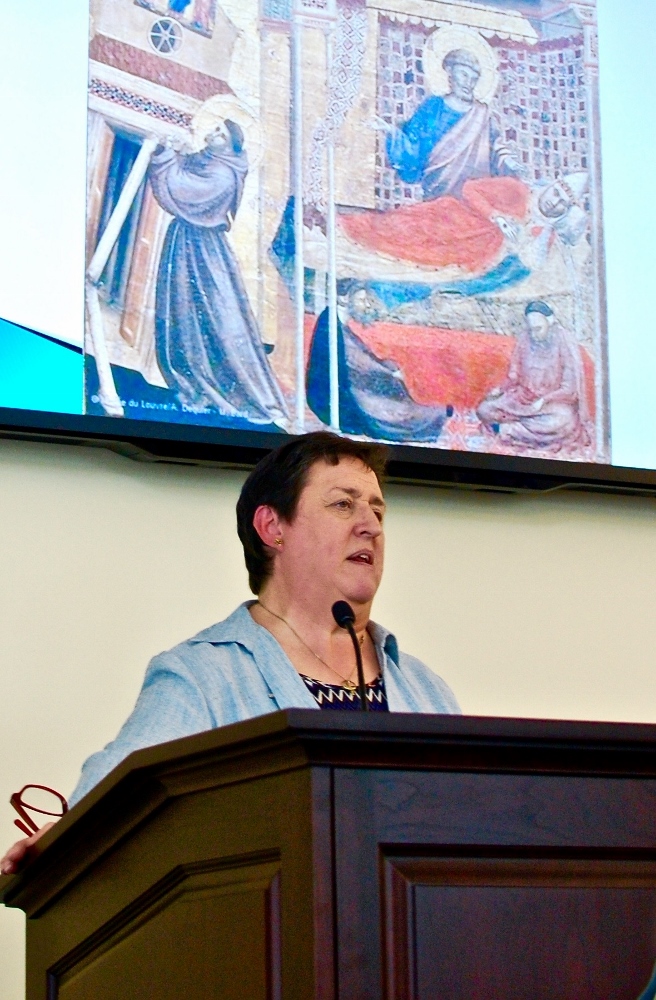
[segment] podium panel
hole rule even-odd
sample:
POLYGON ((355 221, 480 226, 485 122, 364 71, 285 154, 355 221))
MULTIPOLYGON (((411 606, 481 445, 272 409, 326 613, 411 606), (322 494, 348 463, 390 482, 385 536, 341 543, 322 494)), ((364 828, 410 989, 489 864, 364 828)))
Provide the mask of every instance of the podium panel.
POLYGON ((27 912, 27 1000, 364 1000, 639 1000, 656 965, 656 726, 646 726, 290 710, 138 752, 118 767, 40 841, 38 854, 21 875, 0 880, 0 899, 27 912))
POLYGON ((593 778, 574 775, 396 771, 372 768, 343 770, 335 774, 335 813, 340 1000, 376 996, 370 985, 377 982, 387 1000, 458 1000, 484 994, 486 1000, 637 1000, 649 980, 656 961, 656 817, 645 812, 656 808, 656 781, 652 778, 593 778), (377 920, 382 924, 379 937, 369 932, 377 920))
POLYGON ((637 862, 626 862, 565 860, 451 857, 438 859, 388 858, 385 865, 386 899, 385 929, 388 942, 389 970, 394 979, 392 996, 430 1000, 439 997, 462 1000, 483 994, 490 1000, 529 997, 539 1000, 593 1000, 604 997, 637 1000, 651 974, 656 946, 656 865, 637 862))
POLYGON ((166 1000, 219 996, 228 1000, 273 1000, 280 996, 279 864, 260 864, 243 859, 242 865, 207 864, 184 868, 139 899, 92 940, 57 964, 49 973, 50 996, 66 1000, 116 1000, 125 996, 126 984, 130 983, 130 996, 166 1000))

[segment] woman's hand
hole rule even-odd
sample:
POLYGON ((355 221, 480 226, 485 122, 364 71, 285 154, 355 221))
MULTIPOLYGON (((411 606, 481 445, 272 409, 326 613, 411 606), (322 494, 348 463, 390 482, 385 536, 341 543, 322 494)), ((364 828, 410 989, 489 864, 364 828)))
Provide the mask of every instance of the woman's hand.
POLYGON ((12 875, 18 872, 26 861, 32 847, 43 835, 55 825, 54 822, 47 823, 31 836, 18 841, 11 847, 7 851, 4 856, 0 861, 0 874, 5 875, 12 875))

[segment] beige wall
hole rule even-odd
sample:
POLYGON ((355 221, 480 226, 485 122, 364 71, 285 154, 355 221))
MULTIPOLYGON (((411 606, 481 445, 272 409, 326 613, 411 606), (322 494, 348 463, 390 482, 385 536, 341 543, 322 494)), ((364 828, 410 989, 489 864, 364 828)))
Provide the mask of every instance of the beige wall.
MULTIPOLYGON (((0 844, 15 839, 7 798, 25 782, 38 780, 70 793, 82 759, 112 737, 134 702, 148 657, 229 613, 248 593, 234 526, 234 503, 243 477, 241 473, 181 467, 141 465, 103 451, 0 441, 0 673, 2 716, 0 735, 0 844)), ((656 541, 653 500, 558 494, 542 498, 391 487, 387 575, 376 605, 376 617, 397 631, 403 648, 420 656, 443 675, 455 690, 466 713, 656 721, 655 639, 656 541)), ((0 909, 0 1000, 22 998, 22 919, 18 912, 0 909)))

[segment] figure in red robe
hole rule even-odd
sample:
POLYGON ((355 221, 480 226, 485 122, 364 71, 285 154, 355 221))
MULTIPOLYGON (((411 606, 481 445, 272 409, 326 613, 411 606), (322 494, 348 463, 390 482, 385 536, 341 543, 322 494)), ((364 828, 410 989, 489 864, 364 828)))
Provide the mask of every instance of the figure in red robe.
POLYGON ((557 322, 551 308, 544 301, 533 301, 525 309, 526 329, 518 338, 511 360, 508 375, 503 385, 493 390, 478 407, 477 414, 482 423, 508 443, 536 448, 550 447, 556 449, 564 444, 577 442, 588 443, 586 395, 583 368, 579 349, 565 329, 557 322))

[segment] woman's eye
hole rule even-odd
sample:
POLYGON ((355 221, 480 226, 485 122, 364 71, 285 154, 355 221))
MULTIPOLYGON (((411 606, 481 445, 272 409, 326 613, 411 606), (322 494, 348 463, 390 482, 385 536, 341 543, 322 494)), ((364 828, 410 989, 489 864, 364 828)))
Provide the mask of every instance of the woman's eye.
POLYGON ((351 505, 351 501, 347 500, 340 500, 334 505, 339 509, 346 510, 350 509, 351 505))

